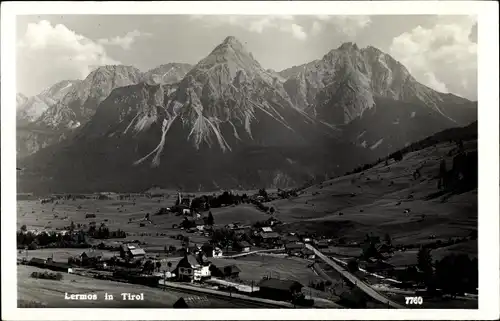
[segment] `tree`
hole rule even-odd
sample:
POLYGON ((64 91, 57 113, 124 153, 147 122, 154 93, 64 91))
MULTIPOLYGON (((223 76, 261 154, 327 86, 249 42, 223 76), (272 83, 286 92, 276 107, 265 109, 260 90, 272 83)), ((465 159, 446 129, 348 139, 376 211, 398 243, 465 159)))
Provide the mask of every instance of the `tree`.
POLYGON ((392 245, 392 241, 390 236, 387 232, 384 237, 384 242, 388 245, 392 245))
POLYGON ((350 259, 347 264, 347 268, 349 272, 355 272, 359 270, 359 266, 357 260, 355 259, 350 259))
POLYGON ((164 247, 164 253, 167 253, 168 251, 166 244, 164 247))
POLYGON ((440 163, 439 176, 440 178, 444 178, 446 176, 447 170, 446 166, 446 162, 443 158, 443 161, 442 159, 440 163))
POLYGON ((268 198, 268 194, 266 190, 264 189, 266 188, 263 188, 259 190, 258 195, 263 197, 265 197, 263 198, 267 200, 268 198))
POLYGON ((478 285, 478 263, 477 259, 471 260, 467 255, 463 254, 459 255, 451 254, 436 262, 436 285, 443 290, 444 293, 450 294, 453 296, 463 293, 467 291, 474 292, 478 285))
POLYGON ((270 210, 271 215, 274 214, 275 210, 275 208, 273 207, 271 207, 270 210))
POLYGON ((167 262, 167 266, 169 270, 170 273, 170 271, 172 266, 172 262, 167 262))
POLYGON ((399 152, 395 152, 392 156, 393 159, 397 162, 401 161, 403 159, 403 155, 401 151, 397 151, 399 152))
POLYGON ((161 268, 161 264, 162 265, 160 261, 156 261, 155 266, 156 266, 156 270, 159 272, 161 268))
POLYGON ((22 232, 26 232, 27 230, 27 226, 26 225, 22 225, 20 229, 22 232))
POLYGON ((421 247, 418 252, 417 255, 417 265, 418 267, 424 274, 425 279, 429 279, 432 275, 433 271, 432 262, 432 257, 429 249, 424 247, 421 247))
POLYGON ((214 219, 211 211, 209 211, 207 222, 207 224, 211 226, 214 225, 214 219))
POLYGON ((186 235, 183 239, 183 241, 185 245, 185 247, 189 247, 190 241, 189 237, 187 236, 186 235))
POLYGON ((71 221, 69 230, 72 231, 75 229, 75 223, 72 221, 71 221))

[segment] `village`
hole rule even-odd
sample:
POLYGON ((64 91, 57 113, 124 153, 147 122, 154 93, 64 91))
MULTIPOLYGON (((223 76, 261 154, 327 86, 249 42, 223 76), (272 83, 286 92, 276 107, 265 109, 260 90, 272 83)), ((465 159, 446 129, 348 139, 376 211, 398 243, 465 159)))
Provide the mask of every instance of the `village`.
MULTIPOLYGON (((150 230, 159 219, 169 218, 169 222, 178 221, 160 232, 154 233, 127 231, 126 226, 112 231, 107 225, 110 219, 104 219, 100 225, 96 222, 100 212, 86 213, 84 217, 88 224, 71 222, 68 226, 58 227, 53 230, 30 230, 23 224, 18 234, 19 264, 70 274, 161 288, 165 290, 183 287, 183 291, 213 291, 229 294, 230 299, 239 294, 246 300, 263 299, 306 307, 383 307, 387 297, 380 299, 370 297, 370 292, 365 293, 358 291, 349 278, 351 276, 369 285, 372 290, 392 294, 391 299, 401 303, 404 294, 415 293, 432 297, 442 296, 434 290, 431 295, 422 287, 421 274, 417 264, 391 265, 391 258, 410 250, 400 245, 393 245, 388 234, 384 237, 367 235, 364 242, 349 241, 344 238, 332 238, 328 235, 290 230, 287 224, 276 218, 274 207, 266 205, 269 201, 296 197, 297 192, 279 190, 273 193, 261 190, 250 196, 224 192, 218 196, 176 195, 174 204, 136 218, 129 218, 125 225, 150 230), (252 265, 252 260, 269 260, 271 266, 275 264, 272 260, 293 270, 293 265, 300 261, 300 269, 312 275, 302 279, 282 276, 277 272, 273 275, 272 268, 256 279, 246 272, 252 265), (264 219, 252 222, 239 222, 235 220, 219 223, 214 212, 220 208, 234 209, 243 204, 253 207, 262 213, 264 219), (169 239, 179 245, 168 245, 149 251, 146 239, 153 236, 165 240, 169 239), (34 255, 42 250, 44 254, 61 248, 70 249, 73 254, 62 259, 50 254, 43 257, 34 255), (339 269, 332 268, 332 264, 338 265, 339 269)), ((103 201, 130 200, 139 202, 141 198, 161 203, 165 201, 161 195, 150 194, 122 195, 111 193, 100 193, 92 196, 58 195, 36 201, 45 206, 57 206, 59 202, 70 202, 79 198, 96 202, 103 201)), ((37 278, 51 278, 50 274, 34 273, 37 278)), ((117 207, 120 213, 125 211, 125 205, 117 207)), ((188 297, 182 297, 182 304, 189 301, 188 297)), ((207 300, 192 300, 197 304, 207 300)))

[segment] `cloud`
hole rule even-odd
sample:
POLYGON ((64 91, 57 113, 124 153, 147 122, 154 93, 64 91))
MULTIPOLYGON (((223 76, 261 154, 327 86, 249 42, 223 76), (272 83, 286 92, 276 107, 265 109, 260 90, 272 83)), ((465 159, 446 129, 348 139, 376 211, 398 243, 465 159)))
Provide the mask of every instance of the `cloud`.
POLYGON ((276 29, 289 34, 295 38, 300 40, 304 40, 307 38, 307 34, 304 30, 303 26, 297 23, 294 16, 286 15, 246 16, 221 15, 217 16, 192 15, 189 19, 201 21, 205 24, 205 27, 219 27, 228 24, 242 28, 248 31, 261 34, 267 29, 276 29))
POLYGON ((345 36, 352 37, 356 36, 358 32, 366 28, 371 24, 371 20, 369 16, 359 15, 337 16, 320 15, 315 16, 321 23, 317 21, 313 22, 311 30, 312 30, 313 34, 318 34, 324 29, 324 25, 329 25, 334 27, 335 31, 344 34, 345 36))
POLYGON ((323 29, 323 25, 319 22, 318 21, 314 21, 311 27, 311 34, 315 36, 316 35, 320 34, 323 29))
POLYGON ((293 36, 298 39, 303 40, 307 38, 307 34, 304 31, 302 26, 296 24, 292 24, 291 27, 293 36))
POLYGON ((426 28, 419 26, 394 38, 390 47, 391 55, 405 65, 416 79, 429 87, 442 92, 450 92, 471 99, 477 99, 477 44, 470 39, 471 30, 476 22, 474 17, 459 17, 455 19, 451 17, 444 17, 443 19, 439 19, 434 27, 426 28))
POLYGON ((36 94, 45 89, 46 84, 55 83, 63 79, 80 79, 86 77, 91 70, 91 66, 113 64, 120 64, 120 62, 108 56, 103 46, 69 29, 61 24, 52 26, 50 22, 44 20, 37 23, 28 24, 26 32, 17 43, 17 53, 18 85, 28 95, 36 94))
POLYGON ((97 41, 101 44, 115 46, 119 46, 125 50, 130 50, 132 44, 135 42, 136 38, 141 37, 149 37, 153 35, 149 33, 144 33, 137 30, 133 30, 135 31, 128 32, 125 36, 122 37, 118 36, 108 39, 100 39, 97 41))

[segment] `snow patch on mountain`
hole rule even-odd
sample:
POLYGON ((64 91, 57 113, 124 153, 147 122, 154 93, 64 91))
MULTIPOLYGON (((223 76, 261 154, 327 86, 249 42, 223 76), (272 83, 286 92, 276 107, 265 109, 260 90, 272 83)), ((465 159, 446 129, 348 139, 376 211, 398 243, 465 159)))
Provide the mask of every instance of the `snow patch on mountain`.
POLYGON ((172 119, 168 120, 169 119, 164 119, 162 123, 162 132, 161 136, 160 141, 156 148, 148 154, 142 158, 134 162, 134 165, 138 165, 148 159, 151 155, 156 154, 153 158, 152 165, 154 167, 156 167, 160 165, 160 157, 164 147, 166 136, 172 124, 175 121, 176 117, 175 115, 172 119))
POLYGON ((380 139, 374 144, 369 148, 372 150, 376 149, 379 145, 381 145, 384 139, 382 138, 380 139))

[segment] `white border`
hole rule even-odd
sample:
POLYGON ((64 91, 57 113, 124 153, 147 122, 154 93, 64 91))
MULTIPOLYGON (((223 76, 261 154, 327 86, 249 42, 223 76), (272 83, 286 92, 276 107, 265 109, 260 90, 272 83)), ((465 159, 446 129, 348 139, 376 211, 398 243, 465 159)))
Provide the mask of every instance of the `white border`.
POLYGON ((370 319, 374 320, 391 319, 444 319, 450 320, 499 319, 499 227, 499 148, 498 131, 499 127, 498 72, 498 3, 494 1, 349 1, 315 2, 308 1, 262 2, 222 2, 124 2, 3 2, 1 8, 1 76, 2 82, 1 171, 2 273, 2 320, 151 320, 172 319, 195 320, 209 319, 244 320, 273 319, 286 320, 370 319), (265 310, 237 310, 231 309, 201 310, 128 309, 122 314, 112 309, 17 309, 16 253, 14 248, 16 224, 15 117, 15 16, 26 14, 229 14, 291 14, 296 15, 319 14, 439 14, 444 15, 457 14, 478 16, 479 102, 479 244, 480 264, 479 271, 480 295, 478 310, 321 310, 265 310))

